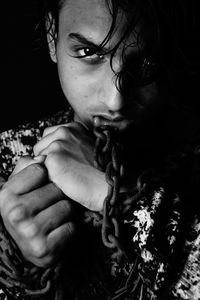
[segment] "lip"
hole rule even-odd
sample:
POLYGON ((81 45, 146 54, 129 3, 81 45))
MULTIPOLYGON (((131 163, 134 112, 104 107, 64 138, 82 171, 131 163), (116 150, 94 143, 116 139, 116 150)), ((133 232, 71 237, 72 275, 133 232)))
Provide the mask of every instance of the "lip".
POLYGON ((131 120, 122 116, 118 116, 113 118, 110 116, 101 115, 97 115, 93 117, 93 123, 95 127, 102 127, 106 126, 113 127, 114 129, 122 131, 123 130, 127 129, 133 122, 133 120, 131 120))
POLYGON ((93 116, 96 117, 110 121, 120 121, 124 119, 125 119, 125 117, 121 115, 116 115, 112 117, 111 115, 102 114, 98 114, 98 115, 93 116))

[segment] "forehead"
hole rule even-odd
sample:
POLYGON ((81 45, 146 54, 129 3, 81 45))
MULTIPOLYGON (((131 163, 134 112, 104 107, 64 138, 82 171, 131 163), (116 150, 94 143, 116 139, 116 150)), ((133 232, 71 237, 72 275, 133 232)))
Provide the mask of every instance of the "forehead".
POLYGON ((87 25, 91 27, 92 26, 97 24, 100 26, 102 22, 104 22, 108 23, 111 19, 105 0, 66 0, 65 3, 62 8, 60 13, 60 17, 61 19, 65 19, 66 24, 68 28, 80 25, 87 25))
MULTIPOLYGON (((85 36, 86 36, 92 40, 102 42, 108 33, 112 22, 112 17, 108 7, 106 0, 66 0, 60 12, 59 19, 59 34, 63 34, 67 35, 73 32, 80 33, 85 36)), ((117 39, 119 39, 122 33, 125 23, 125 18, 123 13, 120 10, 117 19, 114 37, 115 43, 117 39)))
POLYGON ((79 17, 77 18, 84 19, 90 17, 89 19, 97 18, 98 20, 104 18, 105 21, 106 17, 110 15, 107 5, 107 1, 105 0, 65 0, 62 7, 61 11, 65 12, 68 11, 69 15, 73 18, 79 17))

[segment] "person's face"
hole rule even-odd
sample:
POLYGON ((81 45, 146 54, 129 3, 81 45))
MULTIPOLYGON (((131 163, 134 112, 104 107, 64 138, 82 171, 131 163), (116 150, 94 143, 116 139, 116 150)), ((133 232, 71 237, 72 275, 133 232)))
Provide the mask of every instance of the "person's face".
MULTIPOLYGON (((121 94, 116 87, 115 76, 110 64, 110 54, 106 54, 106 51, 114 46, 118 41, 122 33, 124 22, 123 14, 118 18, 116 31, 105 47, 106 49, 97 50, 97 45, 101 44, 109 31, 112 20, 109 10, 104 0, 67 0, 60 12, 59 17, 59 25, 56 49, 51 49, 51 57, 57 64, 59 77, 63 91, 68 101, 74 110, 75 114, 75 120, 79 121, 89 128, 93 125, 94 118, 99 120, 100 124, 116 126, 120 131, 126 129, 138 118, 137 114, 142 114, 142 107, 152 103, 157 96, 157 90, 156 83, 152 83, 140 88, 136 88, 134 84, 127 86, 127 93, 121 94), (135 103, 137 100, 140 102, 141 112, 136 108, 135 103)), ((124 67, 121 62, 121 53, 119 48, 113 59, 113 68, 115 72, 119 72, 124 67)), ((126 58, 135 57, 139 50, 136 45, 127 48, 126 58)), ((129 38, 129 43, 134 42, 135 38, 134 35, 129 38)), ((49 47, 54 47, 52 42, 49 47)))

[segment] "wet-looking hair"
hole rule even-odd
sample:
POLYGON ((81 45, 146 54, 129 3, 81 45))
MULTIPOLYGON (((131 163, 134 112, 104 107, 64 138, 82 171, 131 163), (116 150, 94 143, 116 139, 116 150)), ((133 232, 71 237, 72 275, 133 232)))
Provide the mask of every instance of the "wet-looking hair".
MULTIPOLYGON (((110 62, 112 68, 112 60, 118 48, 122 49, 122 61, 123 68, 120 72, 116 74, 116 85, 119 90, 124 93, 128 90, 124 83, 131 82, 131 86, 134 82, 137 85, 145 85, 155 80, 155 77, 158 77, 169 65, 174 63, 177 64, 179 59, 183 57, 176 38, 176 29, 171 24, 171 20, 168 13, 172 8, 177 9, 181 8, 181 4, 179 0, 176 2, 180 4, 178 8, 174 5, 172 0, 104 0, 112 17, 110 29, 105 38, 99 46, 101 48, 107 44, 111 38, 116 28, 117 19, 119 12, 124 14, 126 23, 121 37, 115 46, 111 50, 111 58, 110 62), (136 44, 139 50, 137 56, 131 58, 130 62, 126 56, 125 58, 126 47, 135 46, 136 44), (134 45, 128 44, 130 35, 134 35, 135 39, 134 45)), ((63 6, 67 0, 43 0, 40 1, 42 16, 41 15, 43 34, 43 38, 46 39, 46 34, 49 33, 56 44, 56 39, 58 31, 58 27, 59 13, 63 6)))

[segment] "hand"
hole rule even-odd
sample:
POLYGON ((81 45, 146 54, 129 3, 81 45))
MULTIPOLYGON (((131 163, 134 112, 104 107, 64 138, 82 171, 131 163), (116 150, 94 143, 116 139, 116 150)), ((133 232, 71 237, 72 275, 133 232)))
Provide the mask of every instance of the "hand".
POLYGON ((5 182, 5 179, 4 178, 0 176, 0 190, 1 188, 5 182))
POLYGON ((8 180, 3 186, 0 192, 0 210, 3 221, 6 228, 19 247, 25 259, 41 267, 47 267, 58 259, 63 249, 70 240, 74 233, 75 227, 73 220, 73 215, 72 204, 70 200, 66 200, 60 189, 56 187, 53 183, 49 183, 48 174, 46 168, 29 157, 20 159, 13 173, 8 180))
POLYGON ((45 166, 47 167, 49 176, 52 182, 53 182, 62 190, 65 195, 89 209, 95 211, 100 211, 103 207, 103 202, 106 195, 108 186, 105 180, 105 174, 97 169, 93 166, 93 161, 94 137, 79 123, 75 122, 62 126, 50 127, 44 131, 43 138, 35 145, 34 150, 35 155, 46 155, 45 166))

